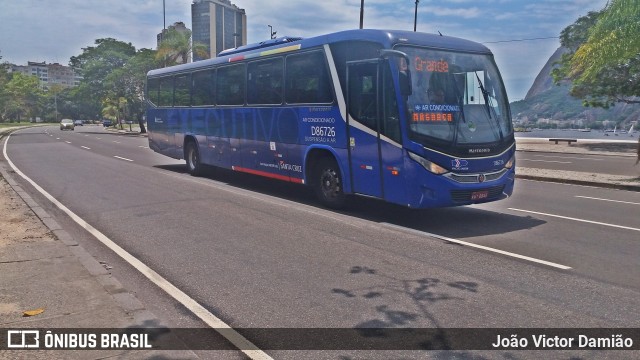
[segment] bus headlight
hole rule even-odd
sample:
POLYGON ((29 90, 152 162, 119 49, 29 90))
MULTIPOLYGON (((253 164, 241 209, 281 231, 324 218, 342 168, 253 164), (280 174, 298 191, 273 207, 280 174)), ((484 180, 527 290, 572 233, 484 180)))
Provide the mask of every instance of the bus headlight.
POLYGON ((514 154, 504 166, 504 168, 509 169, 510 169, 514 166, 515 162, 515 156, 514 154))
POLYGON ((438 165, 423 158, 422 157, 411 152, 407 152, 411 158, 417 162, 427 170, 432 173, 439 175, 444 174, 448 172, 448 170, 438 165))

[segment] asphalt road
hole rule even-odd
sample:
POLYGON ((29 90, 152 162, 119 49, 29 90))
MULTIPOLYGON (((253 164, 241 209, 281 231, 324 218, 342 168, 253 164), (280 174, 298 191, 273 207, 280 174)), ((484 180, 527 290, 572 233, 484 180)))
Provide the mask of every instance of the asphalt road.
MULTIPOLYGON (((6 152, 15 165, 60 202, 232 327, 274 327, 297 328, 334 327, 436 327, 449 328, 578 327, 640 327, 640 193, 519 180, 513 197, 497 203, 458 208, 417 211, 357 198, 346 211, 332 212, 317 206, 310 190, 303 187, 225 171, 212 171, 203 178, 187 176, 182 163, 151 152, 144 138, 120 136, 92 126, 65 133, 54 127, 25 129, 11 135, 6 152)), ((93 256, 113 266, 113 274, 154 313, 173 327, 203 326, 198 319, 94 238, 25 183, 25 187, 93 256)), ((268 351, 275 358, 319 358, 317 353, 312 352, 268 351)), ((324 353, 320 358, 355 359, 357 355, 345 351, 324 353)), ((603 353, 575 352, 582 358, 603 358, 603 353)), ((634 357, 637 353, 614 352, 609 358, 634 357)), ((390 358, 389 353, 377 353, 369 357, 390 358)), ((401 354, 408 359, 416 354, 401 354)), ((512 356, 507 351, 498 356, 512 356)))

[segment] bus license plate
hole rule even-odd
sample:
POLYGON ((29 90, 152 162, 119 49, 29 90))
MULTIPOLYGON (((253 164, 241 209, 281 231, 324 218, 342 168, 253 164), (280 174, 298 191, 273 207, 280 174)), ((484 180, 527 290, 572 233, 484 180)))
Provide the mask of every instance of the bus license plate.
POLYGON ((471 200, 477 200, 484 199, 488 198, 488 190, 485 190, 481 191, 471 192, 471 200))

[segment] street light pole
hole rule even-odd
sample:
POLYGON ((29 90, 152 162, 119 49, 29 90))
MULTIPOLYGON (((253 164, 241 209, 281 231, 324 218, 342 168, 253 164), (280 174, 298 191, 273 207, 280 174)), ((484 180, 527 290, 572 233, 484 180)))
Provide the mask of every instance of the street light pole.
POLYGON ((417 12, 419 0, 415 0, 415 7, 414 24, 414 32, 416 32, 417 24, 417 12))
POLYGON ((275 39, 275 35, 278 33, 273 31, 273 27, 270 25, 267 26, 270 28, 270 39, 275 39))
POLYGON ((358 28, 362 29, 363 27, 364 8, 364 0, 361 0, 360 15, 360 27, 358 28))

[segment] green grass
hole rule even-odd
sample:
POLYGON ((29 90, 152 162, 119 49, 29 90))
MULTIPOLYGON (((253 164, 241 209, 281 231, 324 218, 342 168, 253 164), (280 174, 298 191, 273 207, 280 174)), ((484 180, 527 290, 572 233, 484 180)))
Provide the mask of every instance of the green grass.
POLYGON ((0 123, 0 129, 3 129, 12 127, 16 127, 21 126, 19 127, 30 126, 50 125, 54 123, 39 123, 23 122, 17 123, 19 122, 8 123, 2 122, 4 123, 0 123))

